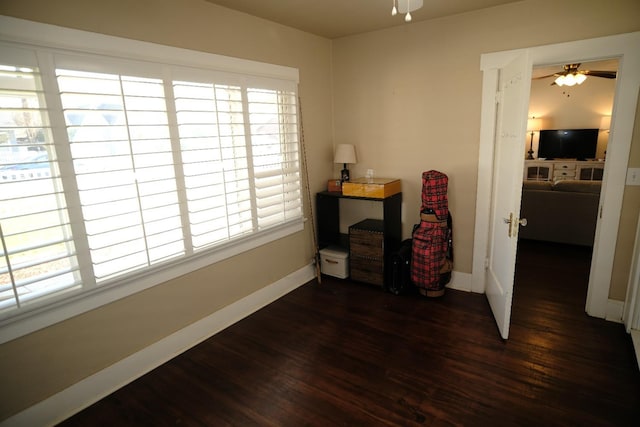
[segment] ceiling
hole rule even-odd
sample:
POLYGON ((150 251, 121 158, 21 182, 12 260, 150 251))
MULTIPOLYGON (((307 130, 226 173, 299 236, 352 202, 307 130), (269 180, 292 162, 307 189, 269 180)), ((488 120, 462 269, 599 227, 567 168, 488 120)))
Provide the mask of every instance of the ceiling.
MULTIPOLYGON (((331 39, 402 25, 411 25, 404 22, 404 15, 390 16, 394 0, 204 0, 211 3, 259 17, 307 32, 331 39)), ((424 7, 411 13, 414 22, 449 16, 509 3, 513 3, 522 0, 424 0, 424 7)), ((400 2, 407 0, 396 0, 400 2)))

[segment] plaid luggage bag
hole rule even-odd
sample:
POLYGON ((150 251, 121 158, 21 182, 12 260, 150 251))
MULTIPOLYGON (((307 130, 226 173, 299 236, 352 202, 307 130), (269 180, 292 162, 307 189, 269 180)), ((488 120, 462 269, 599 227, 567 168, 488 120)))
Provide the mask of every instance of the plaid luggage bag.
POLYGON ((423 295, 430 297, 443 296, 446 283, 450 282, 453 263, 452 232, 452 219, 448 207, 447 189, 448 177, 443 173, 434 170, 422 173, 422 181, 423 185, 420 224, 414 228, 412 239, 411 280, 423 295))

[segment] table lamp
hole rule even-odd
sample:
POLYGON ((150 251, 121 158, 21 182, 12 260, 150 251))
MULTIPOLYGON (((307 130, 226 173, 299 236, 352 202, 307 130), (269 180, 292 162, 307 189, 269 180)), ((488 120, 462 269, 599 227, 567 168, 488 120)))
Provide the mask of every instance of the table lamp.
POLYGON ((338 144, 335 152, 334 163, 343 163, 343 168, 341 172, 341 181, 344 182, 349 181, 349 171, 346 164, 350 163, 355 164, 356 162, 356 158, 355 147, 350 144, 338 144))
POLYGON ((533 154, 534 153, 533 146, 533 139, 535 132, 540 130, 542 120, 538 118, 533 117, 527 120, 527 131, 530 131, 531 138, 530 141, 530 150, 529 148, 527 159, 530 160, 534 159, 533 154))

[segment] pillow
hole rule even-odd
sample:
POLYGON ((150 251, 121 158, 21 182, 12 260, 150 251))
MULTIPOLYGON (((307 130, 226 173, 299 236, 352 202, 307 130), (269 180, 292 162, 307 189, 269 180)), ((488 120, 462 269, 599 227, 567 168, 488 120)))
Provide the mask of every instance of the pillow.
POLYGON ((601 181, 575 180, 558 180, 553 186, 554 191, 580 192, 581 193, 592 193, 599 194, 601 189, 601 181))
POLYGON ((526 180, 524 181, 523 182, 523 189, 528 190, 552 190, 553 185, 552 182, 548 181, 538 181, 526 180))

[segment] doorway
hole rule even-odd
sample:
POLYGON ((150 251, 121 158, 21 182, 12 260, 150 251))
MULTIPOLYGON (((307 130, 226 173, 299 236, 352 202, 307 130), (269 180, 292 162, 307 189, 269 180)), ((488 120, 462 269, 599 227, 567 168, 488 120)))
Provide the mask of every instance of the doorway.
MULTIPOLYGON (((572 57, 575 62, 590 59, 618 57, 623 59, 619 71, 613 110, 616 119, 612 122, 607 158, 608 166, 603 179, 600 206, 585 310, 591 316, 605 318, 612 270, 629 153, 633 128, 640 76, 640 32, 614 36, 543 46, 529 49, 494 53, 481 56, 481 67, 483 74, 483 90, 476 214, 472 276, 472 290, 483 293, 486 285, 485 268, 488 253, 492 250, 489 246, 489 219, 494 199, 491 185, 494 172, 493 158, 495 135, 495 102, 499 71, 505 64, 522 52, 529 53, 533 66, 568 62, 572 57)), ((515 181, 513 185, 521 184, 515 181)))
MULTIPOLYGON (((549 252, 562 259, 557 260, 547 259, 546 262, 555 266, 569 266, 578 254, 589 263, 594 242, 602 183, 603 171, 607 167, 606 156, 616 83, 615 77, 619 67, 617 58, 605 60, 534 67, 532 77, 529 102, 525 166, 520 217, 528 219, 528 226, 520 229, 518 251, 525 249, 525 258, 530 255, 529 251, 539 252, 547 246, 549 252), (560 86, 555 83, 556 78, 573 66, 586 78, 582 83, 569 86, 560 86), (564 244, 564 250, 558 250, 564 244)), ((586 295, 589 273, 582 289, 577 290, 582 297, 581 306, 586 305, 586 295)), ((516 274, 514 289, 518 287, 520 275, 516 274)))

